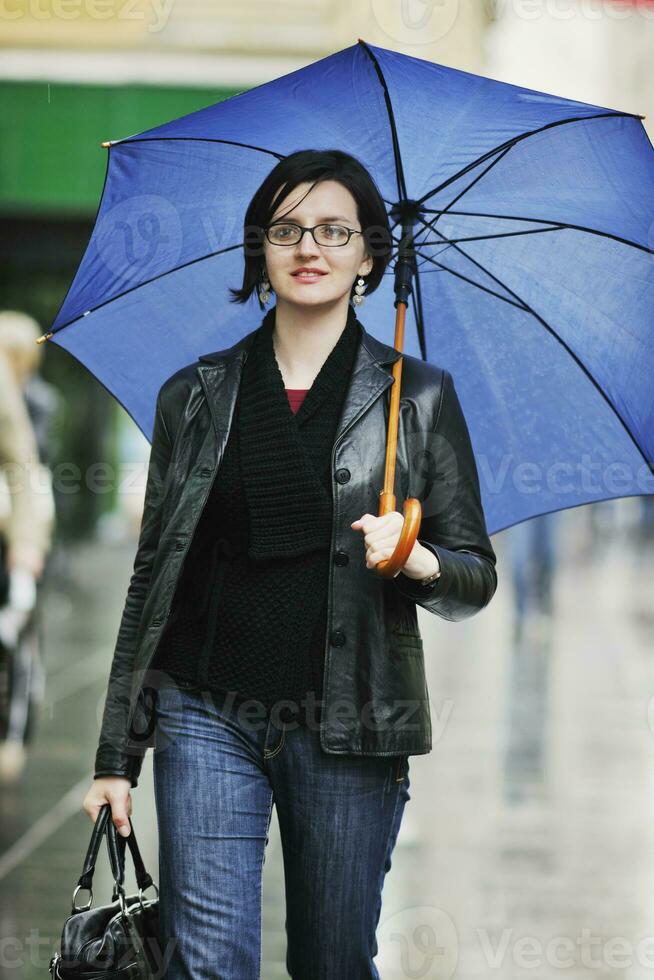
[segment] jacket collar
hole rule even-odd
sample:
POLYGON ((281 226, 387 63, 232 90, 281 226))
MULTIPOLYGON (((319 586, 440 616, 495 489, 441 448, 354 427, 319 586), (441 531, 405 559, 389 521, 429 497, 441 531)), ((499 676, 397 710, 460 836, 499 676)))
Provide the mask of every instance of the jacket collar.
MULTIPOLYGON (((380 341, 367 331, 359 320, 362 335, 361 347, 365 349, 370 361, 380 364, 394 363, 401 355, 395 348, 380 341)), ((207 353, 199 356, 198 360, 203 363, 214 364, 234 360, 249 350, 254 340, 254 336, 261 327, 257 327, 229 348, 207 353)))
MULTIPOLYGON (((361 341, 358 346, 341 415, 335 435, 335 442, 393 382, 392 370, 385 365, 391 365, 401 357, 401 351, 374 338, 359 321, 361 328, 361 341)), ((226 442, 233 416, 234 408, 244 360, 252 343, 258 327, 229 348, 201 355, 196 369, 210 408, 215 430, 223 447, 226 442)))

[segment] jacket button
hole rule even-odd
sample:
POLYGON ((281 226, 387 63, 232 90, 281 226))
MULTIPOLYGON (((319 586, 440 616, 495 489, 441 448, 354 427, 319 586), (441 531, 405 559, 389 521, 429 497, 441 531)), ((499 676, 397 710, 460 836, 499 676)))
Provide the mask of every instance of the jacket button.
POLYGON ((344 632, 339 630, 334 630, 331 634, 331 644, 336 647, 341 647, 345 645, 346 641, 346 637, 344 632))
POLYGON ((349 556, 347 552, 341 551, 336 551, 334 555, 334 563, 338 566, 344 566, 348 564, 349 560, 349 556))
POLYGON ((201 470, 201 475, 204 476, 210 476, 212 472, 211 468, 207 467, 203 467, 201 470))
POLYGON ((178 539, 175 543, 175 550, 180 551, 184 549, 184 542, 178 539))
POLYGON ((161 625, 162 621, 161 619, 154 619, 152 622, 152 626, 155 627, 157 627, 161 625))
POLYGON ((347 483, 350 479, 351 474, 348 468, 341 468, 336 471, 335 476, 338 483, 343 484, 347 483))

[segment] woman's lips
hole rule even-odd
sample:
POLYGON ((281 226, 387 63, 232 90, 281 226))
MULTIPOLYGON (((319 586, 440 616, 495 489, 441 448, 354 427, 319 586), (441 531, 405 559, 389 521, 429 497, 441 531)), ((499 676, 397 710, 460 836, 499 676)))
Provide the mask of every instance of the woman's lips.
POLYGON ((307 273, 299 273, 297 274, 292 274, 292 276, 295 280, 300 282, 309 284, 318 281, 324 277, 325 273, 305 274, 307 273))

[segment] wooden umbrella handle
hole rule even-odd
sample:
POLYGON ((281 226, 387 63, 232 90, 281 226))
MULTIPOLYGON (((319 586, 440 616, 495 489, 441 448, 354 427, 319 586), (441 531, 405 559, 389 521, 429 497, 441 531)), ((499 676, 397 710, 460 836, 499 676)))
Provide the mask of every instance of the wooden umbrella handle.
MULTIPOLYGON (((394 380, 391 390, 385 464, 384 487, 380 492, 379 517, 396 510, 396 498, 393 491, 395 479, 401 379, 403 358, 399 357, 393 365, 392 371, 394 380)), ((412 550, 418 535, 421 522, 422 511, 420 501, 416 498, 407 498, 403 505, 404 524, 397 544, 391 556, 378 562, 375 569, 384 577, 393 577, 402 569, 412 550)), ((398 302, 396 309, 395 347, 398 351, 403 351, 406 303, 398 302)))
MULTIPOLYGON (((380 560, 375 567, 378 572, 384 577, 394 577, 397 572, 401 570, 408 559, 418 535, 421 522, 421 504, 417 498, 407 498, 403 505, 404 524, 397 544, 391 556, 387 559, 380 560)), ((395 495, 383 492, 379 495, 382 499, 378 516, 396 509, 395 495)))

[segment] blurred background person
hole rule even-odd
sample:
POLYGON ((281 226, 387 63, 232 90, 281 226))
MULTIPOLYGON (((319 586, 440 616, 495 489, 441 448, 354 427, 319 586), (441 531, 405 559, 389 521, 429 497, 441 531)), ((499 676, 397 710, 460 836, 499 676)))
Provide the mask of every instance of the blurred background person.
POLYGON ((51 473, 47 465, 49 424, 59 399, 52 387, 35 374, 42 354, 35 341, 41 331, 35 320, 20 311, 0 311, 0 467, 4 478, 0 487, 0 534, 2 538, 2 580, 4 587, 0 592, 0 670, 2 694, 0 712, 0 779, 11 780, 19 776, 24 765, 27 745, 33 733, 35 712, 44 695, 44 674, 41 651, 38 598, 51 545, 54 522, 54 504, 51 473))
POLYGON ((558 550, 558 539, 557 534, 561 519, 561 512, 551 512, 521 522, 507 529, 514 596, 514 619, 513 628, 514 638, 518 640, 522 636, 525 624, 529 622, 540 633, 549 627, 554 612, 553 589, 558 550))

